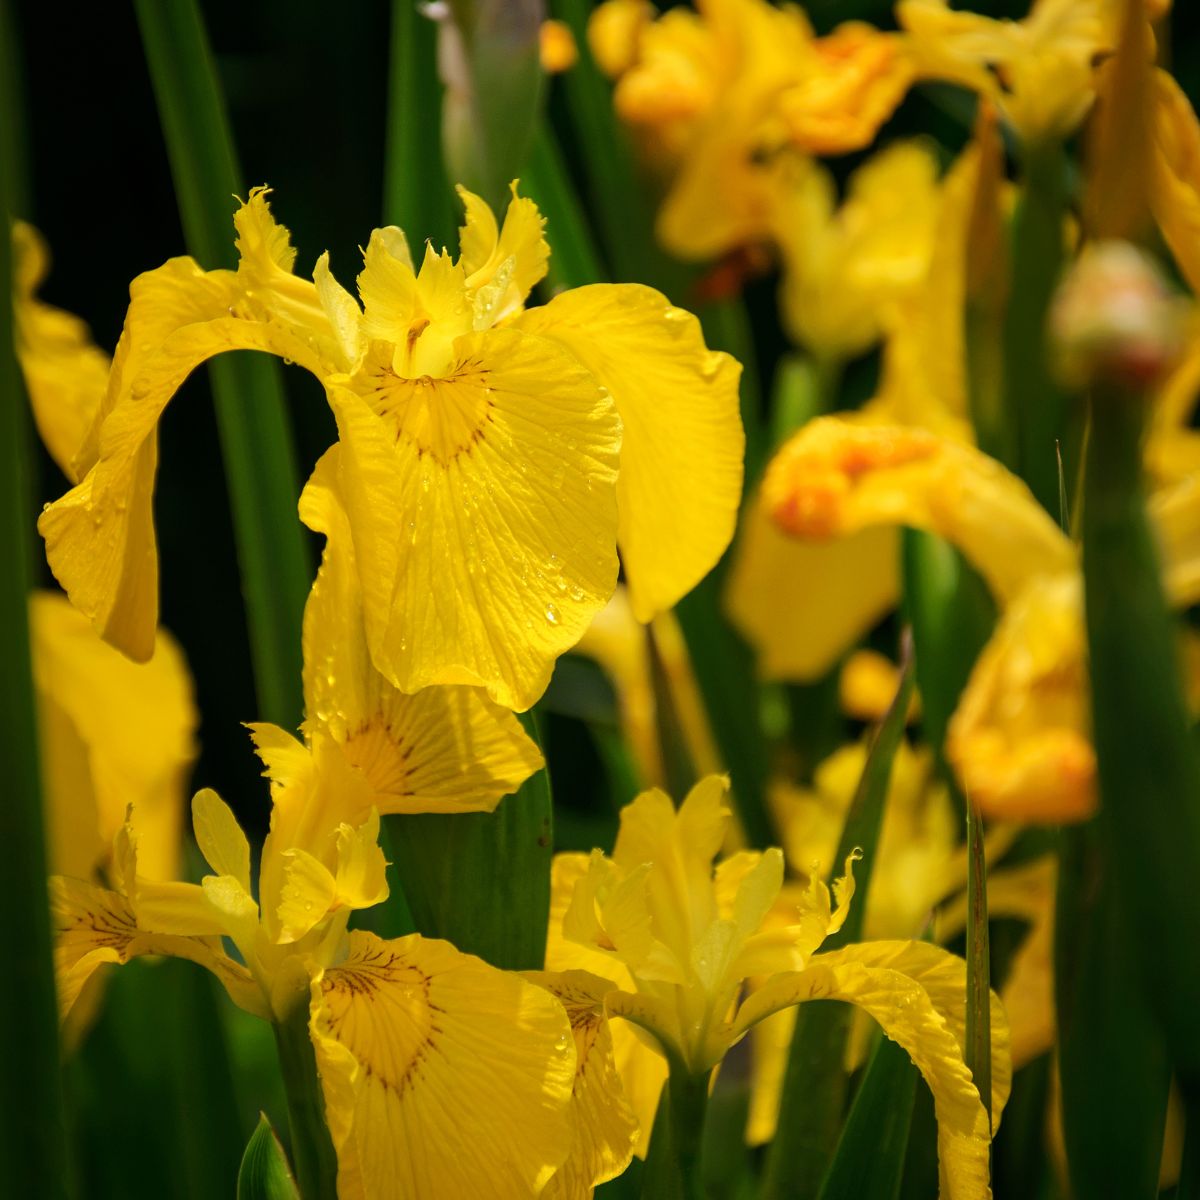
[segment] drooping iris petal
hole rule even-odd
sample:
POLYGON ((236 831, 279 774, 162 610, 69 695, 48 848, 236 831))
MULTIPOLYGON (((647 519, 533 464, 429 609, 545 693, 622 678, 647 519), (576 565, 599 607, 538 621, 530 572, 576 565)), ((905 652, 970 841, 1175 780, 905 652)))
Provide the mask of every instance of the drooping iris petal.
POLYGON ((14 341, 38 432, 52 457, 72 482, 78 482, 72 463, 82 444, 106 389, 110 363, 108 356, 93 344, 88 328, 80 318, 38 300, 34 294, 48 272, 49 256, 45 243, 34 228, 18 220, 13 224, 14 276, 14 341))
POLYGON ((499 971, 441 941, 413 936, 387 941, 355 931, 346 961, 317 975, 312 982, 310 1028, 325 1096, 327 1121, 338 1156, 338 1195, 343 1200, 452 1200, 475 1195, 517 1200, 537 1194, 569 1154, 572 1133, 568 1114, 576 1063, 573 1034, 562 1006, 548 992, 514 974, 499 971))
POLYGON ((372 658, 401 691, 411 692, 435 683, 482 685, 497 704, 523 711, 543 692, 556 657, 575 643, 616 586, 616 482, 619 424, 611 402, 577 360, 549 339, 510 330, 495 330, 458 339, 459 366, 449 379, 400 379, 385 368, 357 379, 364 396, 336 385, 329 391, 340 433, 339 487, 353 534, 372 658))
POLYGON ((900 426, 877 426, 837 417, 814 419, 787 443, 769 466, 762 490, 763 503, 780 529, 800 539, 820 541, 842 537, 870 527, 906 525, 936 533, 954 544, 984 577, 1001 604, 1013 599, 1033 575, 1075 571, 1077 559, 1073 545, 1019 479, 985 454, 955 440, 900 426))
MULTIPOLYGON (((741 1033, 776 1011, 812 999, 843 1000, 863 1008, 879 1022, 885 1034, 906 1050, 933 1092, 938 1131, 940 1164, 945 1200, 991 1197, 989 1163, 991 1132, 988 1116, 962 1057, 962 1000, 965 990, 965 962, 927 943, 876 943, 852 946, 815 957, 804 971, 778 975, 754 993, 740 1008, 735 1027, 741 1033)), ((999 1119, 1010 1083, 1008 1033, 999 998, 993 995, 993 1122, 999 1119)))
POLYGON ((171 879, 179 874, 185 778, 195 755, 196 715, 189 672, 179 647, 166 631, 158 631, 153 658, 146 664, 133 664, 99 638, 88 622, 60 593, 36 592, 29 598, 32 661, 40 718, 41 744, 53 872, 87 879, 104 862, 131 805, 139 843, 140 870, 151 879, 171 879))
POLYGON ((628 284, 587 286, 568 291, 520 317, 519 327, 562 341, 611 394, 624 427, 618 483, 619 543, 634 614, 641 622, 672 606, 713 567, 731 539, 741 492, 744 439, 738 400, 739 364, 727 354, 707 349, 698 320, 647 286, 628 284))
POLYGON ((725 593, 725 606, 731 620, 756 650, 760 672, 766 679, 813 680, 832 668, 839 656, 895 606, 899 595, 899 533, 892 527, 867 528, 830 542, 803 542, 789 536, 776 526, 760 499, 753 500, 738 542, 725 593))
POLYGON ((308 727, 325 729, 341 747, 348 761, 360 770, 371 787, 373 805, 382 813, 490 811, 544 763, 540 752, 512 714, 489 700, 482 689, 469 687, 430 687, 411 695, 399 691, 374 668, 368 649, 351 530, 337 492, 337 448, 322 457, 301 498, 300 515, 307 525, 327 537, 321 566, 304 615, 304 688, 308 727))
POLYGON ((604 997, 614 989, 610 980, 577 970, 557 974, 552 972, 527 972, 526 977, 551 992, 563 1004, 573 1032, 577 1058, 570 1113, 574 1135, 569 1156, 550 1181, 542 1195, 553 1200, 590 1200, 594 1187, 619 1175, 631 1160, 639 1134, 638 1119, 625 1096, 615 1057, 611 1026, 605 1014, 604 997))

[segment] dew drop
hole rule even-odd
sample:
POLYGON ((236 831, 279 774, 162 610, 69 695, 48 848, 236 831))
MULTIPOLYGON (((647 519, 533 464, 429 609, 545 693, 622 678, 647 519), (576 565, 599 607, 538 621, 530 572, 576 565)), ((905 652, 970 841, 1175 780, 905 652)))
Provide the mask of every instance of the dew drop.
POLYGON ((50 502, 45 502, 42 507, 42 511, 46 512, 50 510, 51 506, 50 502))
POLYGON ((560 1035, 555 1042, 555 1048, 560 1053, 565 1053, 569 1040, 566 1035, 560 1035))
POLYGON ((545 619, 552 625, 557 625, 560 619, 558 610, 553 603, 547 603, 545 610, 545 619))

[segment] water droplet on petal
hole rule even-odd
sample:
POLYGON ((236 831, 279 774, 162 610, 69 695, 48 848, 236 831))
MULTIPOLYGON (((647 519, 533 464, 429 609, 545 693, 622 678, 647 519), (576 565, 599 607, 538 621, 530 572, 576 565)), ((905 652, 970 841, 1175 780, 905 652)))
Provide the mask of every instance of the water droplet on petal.
POLYGON ((560 619, 558 610, 553 603, 547 603, 545 610, 545 619, 552 625, 557 625, 560 619))

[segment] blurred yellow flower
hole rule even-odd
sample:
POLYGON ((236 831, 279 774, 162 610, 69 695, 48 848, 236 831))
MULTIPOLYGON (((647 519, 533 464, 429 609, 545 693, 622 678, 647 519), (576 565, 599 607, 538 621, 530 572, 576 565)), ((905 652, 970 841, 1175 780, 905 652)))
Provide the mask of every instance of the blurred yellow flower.
MULTIPOLYGON (((1117 45, 1123 6, 1120 0, 1035 0, 1023 21, 1000 20, 950 8, 948 0, 900 0, 896 12, 901 25, 911 36, 911 52, 920 76, 951 81, 989 98, 1024 142, 1032 145, 1065 139, 1079 126, 1095 98, 1098 65, 1117 45)), ((1169 6, 1169 0, 1147 5, 1151 17, 1160 16, 1169 6)))
POLYGON ((322 255, 310 283, 292 274, 295 252, 258 189, 237 213, 239 270, 204 272, 189 258, 174 259, 134 281, 126 326, 100 410, 74 463, 80 483, 42 514, 39 524, 53 571, 103 636, 135 659, 149 655, 157 616, 157 556, 151 507, 159 415, 188 373, 209 356, 234 348, 265 350, 302 365, 321 379, 339 426, 336 475, 352 533, 371 658, 396 686, 410 693, 433 683, 480 685, 507 708, 527 709, 545 688, 555 658, 575 643, 612 592, 619 542, 635 613, 641 621, 670 606, 709 570, 729 540, 740 493, 743 439, 738 410, 738 364, 705 347, 697 320, 641 285, 597 285, 562 293, 540 309, 523 309, 529 291, 545 274, 548 252, 537 208, 514 194, 502 229, 484 203, 468 193, 458 261, 429 247, 417 272, 401 230, 386 227, 371 235, 358 285, 363 308, 334 280, 322 255))
POLYGON ((827 37, 817 38, 799 8, 778 8, 761 0, 698 0, 696 12, 676 7, 652 20, 645 7, 625 0, 608 0, 594 14, 588 36, 601 66, 617 77, 614 101, 619 116, 633 128, 651 164, 670 175, 658 225, 659 237, 671 252, 685 258, 708 258, 768 236, 780 166, 794 154, 840 154, 866 146, 906 92, 913 73, 900 39, 856 22, 844 24, 827 37))
POLYGON ((198 722, 187 663, 173 638, 160 629, 151 660, 135 665, 99 639, 85 618, 60 594, 38 591, 30 597, 30 637, 52 872, 91 880, 108 867, 113 839, 124 823, 129 805, 135 810, 143 873, 156 881, 179 878, 186 782, 196 754, 195 733, 198 722))
POLYGON ((565 22, 558 20, 547 20, 542 22, 539 31, 539 57, 542 70, 549 74, 563 73, 573 67, 578 59, 578 52, 571 29, 565 22))
MULTIPOLYGON (((820 943, 843 924, 854 888, 850 871, 834 884, 834 898, 818 878, 784 911, 775 907, 783 884, 783 855, 778 849, 738 853, 713 867, 730 815, 724 804, 726 780, 712 776, 695 787, 677 811, 662 791, 648 791, 624 809, 612 858, 594 850, 577 883, 563 920, 562 937, 611 964, 603 972, 614 984, 604 1001, 607 1013, 641 1028, 674 1069, 703 1078, 756 1023, 783 1009, 814 998, 845 1000, 866 1009, 912 1057, 934 1093, 942 1171, 948 1197, 988 1195, 989 1120, 962 1059, 965 963, 936 947, 912 942, 873 942, 817 954, 820 943), (761 976, 764 982, 745 999, 740 998, 745 980, 761 976)), ((993 1032, 994 1076, 993 1116, 998 1121, 1008 1092, 1007 1034, 997 997, 993 1032)))

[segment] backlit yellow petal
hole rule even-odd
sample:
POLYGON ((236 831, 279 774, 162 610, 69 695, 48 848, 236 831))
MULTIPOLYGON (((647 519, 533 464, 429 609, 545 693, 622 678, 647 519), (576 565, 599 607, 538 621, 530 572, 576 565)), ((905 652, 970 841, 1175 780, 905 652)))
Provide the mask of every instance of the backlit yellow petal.
POLYGON ((707 350, 698 320, 652 289, 638 284, 585 286, 562 294, 521 318, 521 327, 562 341, 611 393, 624 428, 618 484, 619 542, 634 614, 642 621, 671 606, 711 570, 731 539, 741 492, 744 443, 738 401, 739 364, 727 354, 707 350))
POLYGON ((906 525, 936 533, 953 543, 980 572, 1002 604, 1013 599, 1031 576, 1072 571, 1076 564, 1075 548, 1020 480, 984 454, 954 440, 903 427, 874 426, 836 417, 818 418, 793 437, 770 464, 763 486, 763 502, 778 526, 795 537, 821 541, 880 525, 906 525))
POLYGON ((374 809, 367 821, 355 828, 343 822, 337 833, 337 900, 339 904, 354 909, 370 907, 384 902, 389 895, 385 875, 386 861, 379 845, 380 823, 378 811, 374 809))
POLYGON ((516 181, 511 186, 512 194, 502 228, 498 230, 491 208, 479 197, 461 187, 457 189, 466 209, 465 224, 460 230, 461 265, 467 276, 467 286, 475 290, 475 329, 485 329, 520 309, 532 289, 546 274, 550 250, 543 234, 545 222, 533 200, 517 195, 516 181))
POLYGON ((336 448, 324 455, 301 497, 300 518, 327 538, 317 582, 310 595, 304 617, 304 686, 308 725, 325 728, 340 745, 348 761, 362 772, 373 792, 371 802, 380 813, 490 811, 544 763, 539 751, 512 714, 489 700, 482 689, 465 687, 429 687, 411 696, 399 691, 374 668, 368 651, 351 530, 337 494, 336 448))
POLYGON ((138 834, 140 871, 149 878, 168 879, 178 876, 186 777, 195 755, 196 715, 189 672, 179 647, 167 632, 158 632, 153 658, 144 665, 133 664, 97 636, 88 622, 60 593, 34 592, 29 603, 34 677, 41 719, 41 744, 54 871, 86 878, 104 861, 131 805, 138 834))
POLYGON ((286 860, 284 885, 276 912, 280 930, 279 941, 284 944, 299 940, 320 922, 334 906, 337 893, 337 883, 332 873, 316 857, 301 849, 283 851, 286 860))
POLYGON ((47 273, 48 251, 36 229, 18 220, 13 224, 14 278, 14 341, 38 431, 52 457, 67 476, 76 482, 73 465, 104 394, 110 365, 108 356, 94 345, 88 328, 78 317, 40 301, 34 294, 47 273))
MULTIPOLYGON (((231 875, 248 894, 251 889, 249 844, 233 813, 215 791, 206 788, 197 792, 192 801, 192 827, 199 849, 216 875, 231 875)), ((139 839, 139 862, 142 844, 139 839)))
POLYGON ((841 655, 894 607, 899 595, 899 533, 891 527, 870 527, 827 543, 805 542, 790 537, 777 527, 760 496, 752 501, 735 552, 725 595, 725 606, 732 622, 755 649, 760 673, 765 679, 814 680, 829 670, 841 655))
MULTIPOLYGON (((547 970, 558 972, 586 972, 595 977, 611 979, 614 986, 624 991, 633 991, 634 984, 627 967, 612 956, 564 937, 564 919, 578 882, 588 872, 589 856, 581 854, 557 854, 552 863, 550 917, 545 961, 547 970)), ((642 1041, 627 1022, 617 1021, 609 1024, 616 1064, 624 1092, 636 1117, 638 1131, 635 1152, 638 1157, 645 1158, 661 1090, 667 1074, 666 1060, 642 1041)))
POLYGON ((311 1032, 325 1095, 327 1119, 338 1156, 338 1193, 342 1200, 449 1200, 476 1195, 516 1200, 537 1194, 566 1158, 572 1143, 569 1110, 576 1060, 571 1028, 562 1006, 547 992, 513 974, 501 972, 445 943, 413 936, 387 941, 358 931, 351 935, 349 958, 313 979, 311 1032))
POLYGON ((88 616, 101 636, 135 660, 144 661, 152 655, 158 608, 158 566, 151 504, 156 466, 156 425, 167 402, 195 367, 218 352, 237 348, 267 350, 291 357, 312 357, 300 338, 279 326, 232 315, 242 293, 236 274, 225 271, 203 272, 192 260, 179 258, 136 278, 130 288, 131 302, 102 405, 74 465, 81 482, 41 514, 39 521, 50 566, 78 608, 88 616))
POLYGON ((615 585, 617 418, 609 400, 578 362, 551 340, 508 329, 463 337, 455 344, 462 366, 451 379, 379 379, 377 390, 364 398, 339 387, 330 393, 340 430, 339 485, 353 534, 372 658, 401 691, 412 692, 435 682, 484 686, 496 702, 521 711, 531 705, 547 684, 554 659, 578 640, 615 585))
POLYGON ((1154 155, 1150 194, 1153 214, 1180 269, 1194 292, 1200 292, 1200 125, 1185 93, 1166 71, 1155 72, 1153 87, 1153 117, 1154 155))
MULTIPOLYGON (((848 1001, 866 1010, 880 1023, 886 1035, 907 1050, 933 1092, 938 1131, 943 1194, 949 1200, 990 1196, 989 1169, 990 1130, 988 1116, 962 1057, 961 1045, 965 999, 965 963, 938 948, 919 943, 869 943, 817 956, 804 971, 779 975, 751 996, 738 1012, 737 1029, 742 1031, 781 1008, 816 998, 848 1001)), ((995 1119, 998 1123, 1010 1077, 1007 1030, 998 996, 993 998, 993 1055, 995 1119)))
POLYGON ((573 1134, 570 1154, 541 1195, 559 1200, 590 1200, 594 1186, 618 1176, 630 1162, 639 1133, 637 1117, 625 1097, 614 1054, 613 1035, 605 1013, 604 997, 614 989, 610 980, 580 971, 558 973, 528 972, 525 977, 550 991, 564 1006, 574 1037, 577 1061, 570 1111, 573 1134))

